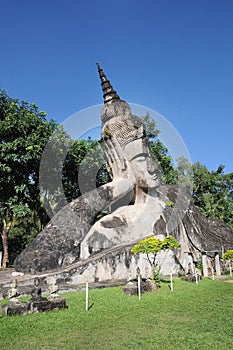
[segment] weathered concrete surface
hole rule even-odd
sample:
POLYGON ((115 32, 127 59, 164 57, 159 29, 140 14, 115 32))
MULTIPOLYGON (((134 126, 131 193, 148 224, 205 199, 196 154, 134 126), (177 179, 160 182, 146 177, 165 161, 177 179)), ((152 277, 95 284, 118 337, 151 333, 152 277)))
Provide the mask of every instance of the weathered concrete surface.
POLYGON ((14 301, 10 300, 7 304, 2 305, 1 308, 2 312, 6 315, 12 316, 13 315, 22 314, 26 314, 29 312, 30 308, 30 307, 29 303, 23 302, 19 300, 14 301))
POLYGON ((225 223, 215 219, 207 218, 201 214, 199 210, 191 203, 184 210, 185 206, 183 200, 185 201, 185 193, 181 194, 182 189, 180 189, 176 186, 160 186, 160 191, 170 200, 177 203, 174 208, 166 207, 163 213, 162 217, 165 223, 167 231, 175 237, 181 244, 181 249, 176 251, 176 258, 184 269, 186 269, 189 261, 188 256, 192 256, 192 260, 195 262, 202 260, 202 253, 206 253, 210 259, 214 260, 216 252, 221 256, 223 252, 233 247, 233 232, 225 223), (179 196, 179 202, 176 201, 176 196, 179 196), (174 222, 179 223, 175 228, 174 222))
POLYGON ((80 251, 80 243, 85 235, 90 229, 99 211, 107 206, 112 195, 109 189, 105 187, 106 188, 100 188, 85 194, 66 206, 58 212, 46 226, 42 232, 38 234, 36 238, 32 242, 16 259, 14 264, 17 271, 28 272, 30 273, 48 271, 48 270, 57 269, 61 267, 68 266, 79 259, 80 251))

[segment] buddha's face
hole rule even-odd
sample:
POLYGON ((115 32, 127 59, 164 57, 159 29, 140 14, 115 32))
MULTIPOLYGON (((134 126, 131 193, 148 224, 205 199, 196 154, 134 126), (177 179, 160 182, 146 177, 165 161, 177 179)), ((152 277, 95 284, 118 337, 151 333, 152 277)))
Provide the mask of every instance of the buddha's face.
POLYGON ((131 165, 134 171, 135 177, 136 175, 137 182, 140 188, 147 189, 154 188, 159 185, 158 171, 158 167, 152 157, 149 150, 147 143, 144 139, 140 138, 131 142, 126 145, 124 149, 124 153, 131 165))

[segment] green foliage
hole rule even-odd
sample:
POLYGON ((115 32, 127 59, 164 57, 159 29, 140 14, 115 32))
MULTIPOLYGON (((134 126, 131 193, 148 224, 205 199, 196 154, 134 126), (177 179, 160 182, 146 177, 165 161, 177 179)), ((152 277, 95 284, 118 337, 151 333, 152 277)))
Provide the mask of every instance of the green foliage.
POLYGON ((30 216, 31 212, 35 211, 40 219, 45 218, 44 214, 40 215, 43 211, 40 201, 39 180, 39 165, 43 149, 49 137, 56 127, 55 121, 46 121, 46 113, 39 110, 35 103, 28 104, 28 102, 10 98, 5 91, 0 91, 0 229, 3 230, 3 220, 13 230, 16 221, 20 218, 30 216))
POLYGON ((151 118, 149 113, 147 111, 146 115, 141 117, 143 121, 146 133, 147 138, 149 139, 153 139, 157 138, 160 132, 157 128, 156 126, 156 122, 151 118))
POLYGON ((156 264, 153 269, 152 275, 152 279, 156 285, 156 286, 160 288, 161 286, 162 279, 161 274, 161 265, 157 264, 156 264))
POLYGON ((54 121, 48 122, 45 118, 45 113, 38 110, 37 106, 24 101, 21 102, 16 99, 12 99, 8 97, 5 91, 1 91, 0 94, 0 201, 11 210, 15 205, 28 203, 29 209, 36 196, 38 196, 39 190, 35 187, 38 185, 39 169, 39 164, 44 147, 55 127, 54 121))
POLYGON ((201 273, 202 276, 203 274, 203 265, 202 260, 198 260, 197 263, 197 268, 201 273))
POLYGON ((178 183, 183 186, 192 197, 192 200, 194 204, 206 217, 215 218, 225 222, 229 227, 233 228, 233 173, 227 174, 224 173, 224 166, 220 165, 216 171, 209 171, 206 166, 198 162, 190 164, 187 159, 182 157, 178 159, 176 169, 179 175, 178 179, 178 183))
POLYGON ((222 259, 224 260, 228 260, 233 261, 233 250, 228 250, 222 255, 222 259))
POLYGON ((166 207, 172 207, 170 208, 174 207, 174 202, 169 200, 165 202, 166 207))
POLYGON ((40 111, 35 104, 10 98, 5 91, 0 91, 0 230, 3 231, 3 219, 8 227, 10 223, 9 241, 10 253, 21 251, 43 227, 47 223, 49 218, 47 214, 51 217, 63 206, 86 191, 111 180, 106 168, 102 152, 97 141, 85 140, 71 141, 61 126, 57 125, 53 120, 47 121, 45 112, 40 111), (82 192, 80 188, 80 165, 82 172, 82 192), (43 156, 45 147, 47 156, 43 156), (42 170, 39 178, 40 166, 42 170))
POLYGON ((178 179, 178 184, 184 188, 186 190, 187 194, 191 196, 193 191, 193 167, 192 165, 187 158, 186 158, 182 156, 176 160, 176 168, 178 179))
POLYGON ((174 167, 173 163, 172 158, 168 153, 167 149, 159 139, 158 136, 160 132, 157 128, 155 121, 151 118, 149 113, 146 113, 146 115, 142 117, 144 124, 146 132, 146 136, 148 140, 148 143, 150 150, 155 162, 160 166, 160 172, 161 182, 167 184, 175 184, 177 181, 177 173, 174 167))
POLYGON ((205 216, 218 219, 225 222, 229 227, 233 228, 233 173, 228 174, 224 174, 224 167, 220 166, 216 171, 210 171, 203 165, 198 162, 193 165, 193 202, 205 216))
POLYGON ((181 246, 179 242, 171 235, 167 235, 169 236, 166 236, 164 240, 162 242, 163 250, 168 249, 180 248, 181 246))
POLYGON ((149 147, 153 157, 154 157, 154 161, 158 163, 160 167, 160 172, 161 182, 167 184, 176 184, 177 182, 177 172, 175 168, 174 167, 172 157, 168 154, 168 150, 167 149, 160 140, 150 140, 149 143, 149 147))
POLYGON ((135 245, 133 247, 131 250, 131 252, 133 252, 135 254, 144 253, 142 254, 151 253, 156 253, 162 250, 162 241, 154 236, 150 236, 152 237, 146 238, 140 241, 135 245))
POLYGON ((132 247, 131 252, 135 254, 145 254, 147 255, 147 259, 150 264, 152 267, 152 280, 156 283, 157 287, 160 287, 161 277, 161 272, 160 274, 161 266, 157 263, 156 262, 156 257, 159 252, 163 250, 178 248, 180 247, 180 244, 173 236, 169 235, 163 240, 161 240, 154 236, 149 237, 142 240, 132 247))
POLYGON ((160 239, 153 236, 144 239, 138 242, 131 250, 134 254, 145 253, 157 253, 161 251, 161 250, 168 249, 178 248, 181 246, 180 245, 174 237, 170 235, 167 235, 164 240, 160 240, 160 239))
POLYGON ((135 254, 147 254, 147 258, 151 266, 155 266, 155 260, 157 253, 163 250, 176 248, 180 248, 180 244, 173 236, 169 235, 163 240, 161 240, 154 236, 149 237, 142 240, 132 247, 131 252, 135 254), (150 258, 149 254, 153 254, 153 259, 150 258))
POLYGON ((108 129, 106 127, 104 130, 104 135, 108 136, 112 136, 112 132, 108 129))
POLYGON ((64 161, 62 171, 62 181, 64 188, 65 195, 67 200, 70 201, 76 198, 82 194, 90 190, 100 186, 110 181, 110 177, 107 171, 105 163, 104 158, 103 152, 99 145, 98 141, 90 139, 86 140, 79 140, 73 141, 71 146, 64 161))

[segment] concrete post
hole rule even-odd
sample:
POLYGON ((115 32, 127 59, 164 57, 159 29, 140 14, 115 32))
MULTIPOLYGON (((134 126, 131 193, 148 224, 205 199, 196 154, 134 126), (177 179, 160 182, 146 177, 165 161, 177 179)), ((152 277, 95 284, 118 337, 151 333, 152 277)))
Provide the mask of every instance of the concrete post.
POLYGON ((221 276, 221 270, 220 263, 219 254, 217 253, 215 253, 215 266, 216 274, 217 276, 221 276))
POLYGON ((206 253, 202 252, 202 257, 203 273, 204 277, 208 277, 208 268, 207 257, 206 253))

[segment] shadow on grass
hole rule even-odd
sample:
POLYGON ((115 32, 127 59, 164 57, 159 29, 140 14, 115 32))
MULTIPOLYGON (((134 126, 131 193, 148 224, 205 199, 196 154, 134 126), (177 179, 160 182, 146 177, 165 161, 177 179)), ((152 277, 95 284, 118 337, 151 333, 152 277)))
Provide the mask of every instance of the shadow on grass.
POLYGON ((162 277, 161 282, 162 283, 169 284, 170 282, 170 280, 164 279, 162 277))
POLYGON ((88 311, 91 310, 94 305, 94 303, 93 303, 88 307, 88 311))

